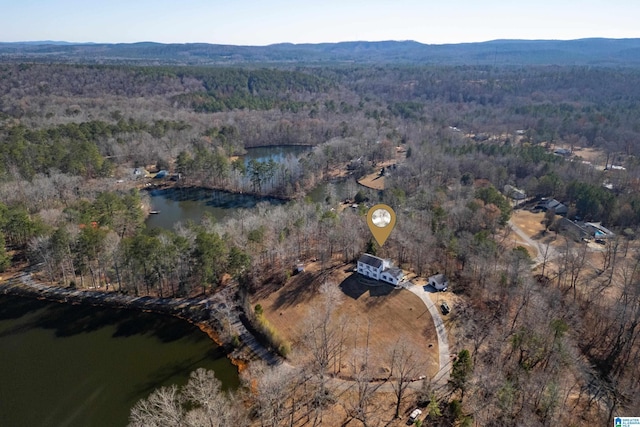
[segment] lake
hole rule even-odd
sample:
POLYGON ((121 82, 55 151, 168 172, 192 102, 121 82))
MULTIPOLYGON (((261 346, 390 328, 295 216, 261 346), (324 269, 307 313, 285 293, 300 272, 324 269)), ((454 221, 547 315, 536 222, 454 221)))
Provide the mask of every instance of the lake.
POLYGON ((237 368, 232 365, 223 352, 206 334, 187 322, 172 317, 128 310, 86 306, 66 305, 3 295, 0 299, 0 426, 79 426, 114 427, 127 425, 130 408, 141 398, 146 396, 159 386, 186 383, 190 372, 201 367, 213 370, 226 387, 236 388, 239 382, 237 368))
POLYGON ((353 199, 359 189, 356 181, 353 177, 340 180, 336 180, 335 182, 323 182, 319 184, 308 193, 307 196, 313 203, 325 203, 328 197, 331 201, 332 205, 345 199, 353 199))
MULTIPOLYGON (((177 222, 183 222, 192 221, 198 224, 205 213, 220 221, 240 210, 254 208, 258 203, 281 204, 286 203, 282 200, 270 197, 258 197, 246 194, 233 193, 219 190, 168 188, 170 189, 153 190, 149 192, 150 197, 151 209, 160 213, 150 215, 146 222, 146 226, 167 229, 172 229, 177 222)), ((312 150, 312 146, 271 146, 251 148, 247 149, 247 154, 243 157, 246 164, 252 159, 262 162, 273 160, 277 162, 283 162, 289 155, 298 156, 312 150)))
POLYGON ((199 223, 204 215, 207 214, 220 221, 242 209, 254 208, 258 203, 281 204, 286 202, 279 199, 267 197, 258 197, 250 195, 214 190, 187 188, 170 188, 166 189, 153 190, 149 192, 152 209, 160 213, 149 215, 146 221, 147 227, 156 227, 166 229, 172 229, 176 223, 191 221, 199 223))
MULTIPOLYGON (((237 388, 239 380, 237 371, 220 348, 195 326, 172 317, 134 311, 78 305, 68 305, 0 295, 0 426, 110 426, 126 426, 131 406, 160 386, 186 383, 190 372, 201 367, 214 370, 225 387, 237 388)), ((283 200, 201 189, 168 189, 150 191, 152 209, 161 212, 148 218, 147 226, 170 228, 178 221, 200 221, 205 211, 219 221, 241 209, 250 209, 261 203, 282 204, 283 200)), ((257 160, 282 162, 289 155, 300 155, 313 147, 287 146, 250 148, 244 161, 257 160)), ((323 197, 325 190, 318 189, 318 198, 323 197)))
MULTIPOLYGON (((253 209, 260 203, 265 203, 273 205, 284 204, 284 200, 267 197, 258 197, 250 195, 214 190, 187 188, 169 188, 149 191, 151 208, 160 213, 149 215, 146 221, 147 227, 156 227, 166 229, 172 229, 176 223, 191 221, 199 223, 205 214, 211 215, 217 221, 221 221, 243 209, 253 209)), ((308 193, 308 198, 315 203, 325 203, 328 195, 334 204, 346 198, 353 198, 358 190, 358 186, 353 177, 349 179, 332 183, 321 183, 308 193)))

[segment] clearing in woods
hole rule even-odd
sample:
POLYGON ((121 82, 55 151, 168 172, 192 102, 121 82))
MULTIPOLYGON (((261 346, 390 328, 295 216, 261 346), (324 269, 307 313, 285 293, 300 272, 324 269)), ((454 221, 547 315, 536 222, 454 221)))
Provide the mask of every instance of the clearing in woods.
POLYGON ((360 185, 376 190, 385 190, 385 177, 381 173, 383 168, 387 172, 396 165, 403 162, 406 158, 406 150, 401 147, 396 147, 396 153, 394 159, 379 163, 375 166, 376 172, 370 174, 357 181, 360 185))
POLYGON ((291 343, 294 350, 290 359, 293 364, 303 363, 304 351, 295 351, 302 348, 301 336, 312 315, 315 307, 322 307, 324 298, 319 289, 325 281, 340 289, 340 303, 336 305, 333 318, 336 322, 346 323, 344 349, 340 365, 329 369, 345 379, 351 376, 355 350, 363 350, 368 343, 373 377, 386 378, 389 372, 389 352, 399 340, 405 341, 416 349, 416 353, 422 360, 424 370, 418 375, 435 376, 439 366, 437 336, 432 318, 423 302, 409 291, 384 284, 380 286, 368 287, 359 282, 357 273, 352 273, 353 265, 342 265, 323 272, 317 262, 306 266, 306 271, 293 277, 281 288, 263 299, 254 302, 262 305, 266 318, 281 335, 291 343))

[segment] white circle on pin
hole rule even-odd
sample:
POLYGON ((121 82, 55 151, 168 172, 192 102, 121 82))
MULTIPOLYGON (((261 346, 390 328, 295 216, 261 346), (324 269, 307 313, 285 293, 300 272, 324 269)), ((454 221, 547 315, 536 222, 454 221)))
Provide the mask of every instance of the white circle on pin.
POLYGON ((389 225, 391 221, 391 215, 389 211, 383 208, 379 208, 374 211, 371 218, 374 225, 381 228, 385 227, 389 225))

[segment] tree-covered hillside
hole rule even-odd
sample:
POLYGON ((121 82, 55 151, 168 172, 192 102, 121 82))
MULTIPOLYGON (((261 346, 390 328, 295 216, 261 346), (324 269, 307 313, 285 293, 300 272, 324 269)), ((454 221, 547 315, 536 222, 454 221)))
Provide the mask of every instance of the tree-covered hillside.
MULTIPOLYGON (((247 295, 266 295, 286 282, 299 261, 314 259, 322 268, 352 263, 362 251, 372 247, 363 217, 367 203, 385 202, 396 210, 399 222, 379 255, 394 259, 406 270, 425 276, 445 271, 460 302, 451 312, 449 327, 455 328, 455 353, 461 355, 452 383, 441 389, 422 390, 410 404, 429 401, 434 425, 475 422, 479 425, 604 425, 613 413, 626 413, 639 406, 639 317, 636 237, 640 231, 640 71, 634 68, 581 66, 407 65, 336 63, 330 66, 302 66, 292 63, 246 68, 166 66, 88 65, 7 61, 0 69, 0 268, 37 264, 40 278, 63 286, 107 286, 129 294, 172 296, 213 292, 234 280, 247 295), (205 187, 292 199, 288 205, 261 205, 220 222, 204 217, 200 223, 183 223, 168 231, 145 227, 146 188, 157 182, 187 192, 186 187, 205 187), (545 252, 529 252, 515 240, 509 224, 514 211, 505 188, 520 188, 533 204, 555 198, 567 206, 567 219, 600 222, 617 236, 602 245, 564 237, 553 213, 538 215, 545 223, 537 238, 545 252), (245 149, 269 145, 305 145, 305 153, 275 162, 243 161, 245 149), (355 183, 365 176, 384 183, 384 190, 370 190, 355 183), (144 171, 164 171, 175 180, 144 178, 144 171)), ((338 402, 327 387, 310 388, 302 405, 290 380, 277 386, 289 415, 320 418, 338 402)), ((364 55, 382 55, 395 46, 357 44, 321 47, 342 60, 338 48, 361 49, 364 55)), ((64 46, 35 47, 38 56, 69 52, 64 46)), ((136 47, 148 59, 157 53, 155 44, 136 47)), ((166 47, 177 56, 180 48, 166 47)), ((506 48, 511 42, 489 46, 506 48)))
POLYGON ((595 39, 566 40, 497 40, 488 42, 439 45, 422 44, 414 41, 391 41, 369 42, 363 41, 311 44, 295 44, 285 43, 266 46, 239 46, 196 43, 186 44, 166 44, 146 42, 127 44, 85 44, 37 42, 33 43, 0 43, 0 59, 15 61, 29 61, 48 62, 52 60, 88 63, 168 64, 212 65, 261 63, 298 64, 339 64, 343 63, 394 64, 398 63, 428 65, 442 64, 453 65, 553 65, 640 66, 640 39, 595 39))

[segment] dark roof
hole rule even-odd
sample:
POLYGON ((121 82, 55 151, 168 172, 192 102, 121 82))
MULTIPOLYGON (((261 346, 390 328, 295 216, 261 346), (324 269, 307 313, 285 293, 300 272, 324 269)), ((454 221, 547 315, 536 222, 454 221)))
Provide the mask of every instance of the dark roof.
POLYGON ((372 255, 368 254, 363 254, 358 261, 376 268, 378 268, 383 265, 383 261, 382 259, 372 255))
POLYGON ((429 280, 432 280, 438 284, 443 284, 446 282, 446 278, 444 274, 437 274, 430 277, 429 276, 429 280))
POLYGON ((548 210, 551 209, 555 210, 555 212, 559 214, 562 213, 566 213, 567 211, 567 207, 563 204, 555 199, 550 199, 540 202, 537 206, 537 207, 548 210))
POLYGON ((554 151, 555 154, 564 155, 569 155, 571 154, 571 150, 564 148, 559 148, 554 151))

